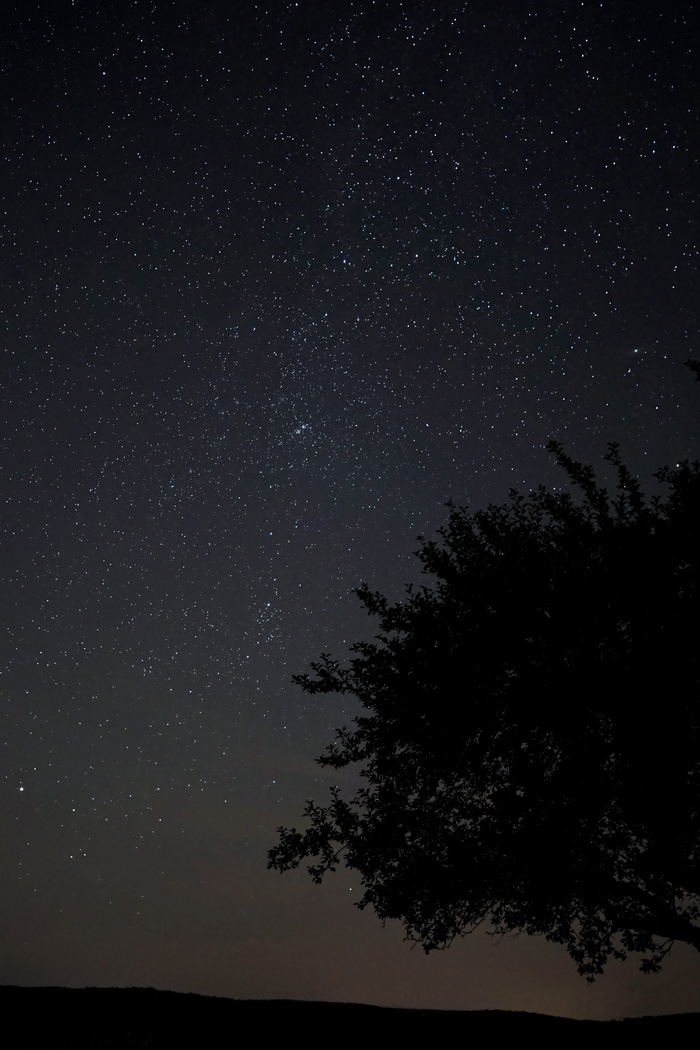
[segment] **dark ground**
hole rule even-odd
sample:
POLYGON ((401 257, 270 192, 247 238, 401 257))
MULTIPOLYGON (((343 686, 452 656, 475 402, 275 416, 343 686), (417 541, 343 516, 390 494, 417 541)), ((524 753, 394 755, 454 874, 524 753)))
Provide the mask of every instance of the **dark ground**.
POLYGON ((139 988, 42 988, 1 986, 0 1007, 5 1026, 4 1045, 16 1048, 93 1048, 238 1047, 281 1037, 290 1044, 297 1041, 339 1047, 399 1038, 411 1044, 428 1040, 432 1046, 444 1041, 517 1037, 566 1039, 568 1046, 589 1044, 592 1037, 598 1046, 646 1044, 648 1040, 665 1044, 700 1034, 700 1013, 606 1021, 583 1021, 523 1012, 493 1011, 440 1011, 395 1009, 364 1005, 280 1000, 236 1000, 139 988))

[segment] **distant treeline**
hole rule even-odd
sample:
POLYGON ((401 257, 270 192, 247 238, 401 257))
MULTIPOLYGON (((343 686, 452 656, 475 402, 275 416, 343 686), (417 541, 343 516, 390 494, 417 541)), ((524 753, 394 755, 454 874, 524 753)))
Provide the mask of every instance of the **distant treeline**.
POLYGON ((470 1040, 547 1037, 566 1040, 568 1047, 594 1043, 598 1046, 628 1045, 651 1038, 678 1046, 678 1040, 700 1035, 700 1013, 606 1021, 575 1020, 534 1013, 491 1010, 471 1011, 409 1010, 354 1004, 276 1000, 237 1000, 140 988, 44 988, 0 986, 0 1011, 4 1020, 6 1045, 15 1048, 49 1047, 53 1050, 113 1050, 117 1048, 229 1048, 265 1044, 271 1039, 337 1048, 384 1040, 406 1039, 411 1047, 429 1041, 426 1045, 473 1045, 470 1040))

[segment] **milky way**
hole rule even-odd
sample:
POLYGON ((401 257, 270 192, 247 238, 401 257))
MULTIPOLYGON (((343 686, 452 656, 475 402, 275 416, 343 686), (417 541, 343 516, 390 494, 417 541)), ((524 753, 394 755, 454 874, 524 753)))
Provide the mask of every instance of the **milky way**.
POLYGON ((543 446, 557 437, 574 457, 599 465, 611 439, 649 490, 657 467, 697 453, 697 391, 681 362, 697 353, 697 68, 690 6, 631 3, 154 3, 65 3, 16 5, 3 34, 4 157, 2 471, 3 936, 0 982, 36 984, 141 984, 234 996, 336 999, 403 1005, 524 1008, 594 1017, 700 1008, 697 961, 679 949, 666 975, 643 979, 629 963, 589 991, 563 953, 537 942, 492 943, 476 936, 437 959, 410 952, 400 934, 352 908, 352 879, 321 889, 264 870, 277 825, 298 819, 305 799, 325 792, 327 780, 312 760, 355 711, 350 701, 308 698, 290 683, 323 650, 342 656, 353 641, 374 631, 351 592, 363 579, 395 598, 417 574, 416 539, 443 524, 446 499, 478 506, 539 484, 563 484, 543 446))

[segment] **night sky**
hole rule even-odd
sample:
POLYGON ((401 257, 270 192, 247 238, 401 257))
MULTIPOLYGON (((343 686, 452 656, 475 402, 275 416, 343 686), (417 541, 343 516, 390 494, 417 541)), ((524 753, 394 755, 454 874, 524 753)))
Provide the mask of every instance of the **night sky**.
POLYGON ((590 989, 563 949, 523 936, 495 944, 481 932, 429 958, 402 941, 402 929, 352 907, 358 888, 346 871, 315 888, 303 871, 283 876, 265 869, 278 824, 299 824, 305 799, 323 800, 338 775, 312 761, 357 711, 350 699, 307 696, 290 681, 324 650, 339 656, 375 630, 351 590, 363 580, 396 600, 420 574, 416 539, 445 523, 447 498, 476 507, 506 499, 510 489, 565 482, 543 446, 556 437, 575 458, 599 465, 611 439, 649 492, 658 466, 698 455, 698 388, 682 361, 698 356, 697 211, 697 61, 692 3, 608 2, 212 2, 54 0, 9 4, 2 33, 3 244, 1 650, 0 984, 142 985, 235 997, 324 999, 406 1006, 527 1009, 589 1018, 700 1009, 699 953, 677 944, 661 976, 642 976, 635 961, 616 963, 590 989))

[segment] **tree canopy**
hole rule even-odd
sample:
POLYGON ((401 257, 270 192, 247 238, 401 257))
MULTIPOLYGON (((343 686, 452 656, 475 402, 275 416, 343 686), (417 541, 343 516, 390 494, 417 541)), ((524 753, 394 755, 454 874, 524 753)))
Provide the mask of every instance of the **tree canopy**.
POLYGON ((333 788, 327 805, 306 804, 307 829, 281 828, 267 865, 284 872, 306 860, 316 883, 342 863, 359 873, 364 891, 358 907, 371 906, 380 918, 402 920, 407 936, 431 952, 482 924, 497 936, 521 931, 563 944, 587 980, 602 972, 608 958, 643 952, 642 970, 655 971, 676 939, 700 947, 700 715, 698 623, 700 506, 700 464, 687 462, 657 472, 665 497, 647 498, 612 444, 606 457, 618 477, 613 496, 599 485, 592 468, 571 460, 558 442, 548 446, 580 496, 540 488, 526 496, 513 491, 505 504, 477 511, 449 504, 449 518, 437 541, 420 540, 419 558, 433 585, 407 589, 406 600, 393 604, 363 584, 355 593, 380 628, 374 640, 355 643, 347 666, 325 654, 295 681, 308 692, 353 694, 365 709, 350 727, 342 727, 319 763, 337 769, 356 763, 364 780, 352 799, 333 788))

